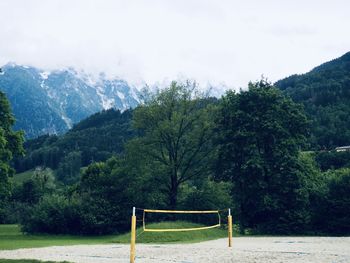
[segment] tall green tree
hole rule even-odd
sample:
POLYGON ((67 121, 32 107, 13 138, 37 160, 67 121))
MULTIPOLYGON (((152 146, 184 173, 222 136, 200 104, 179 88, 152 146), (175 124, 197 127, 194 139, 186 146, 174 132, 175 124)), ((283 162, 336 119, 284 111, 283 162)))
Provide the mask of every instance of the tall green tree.
POLYGON ((306 213, 307 195, 303 189, 303 182, 301 174, 302 166, 298 158, 300 147, 305 143, 308 127, 308 121, 300 106, 281 94, 281 92, 262 79, 256 83, 250 83, 248 89, 237 94, 231 90, 223 97, 218 122, 218 128, 220 136, 218 162, 217 168, 218 176, 233 182, 232 194, 238 206, 237 214, 242 228, 253 228, 266 232, 291 232, 301 226, 307 219, 306 213))
POLYGON ((14 117, 11 112, 9 103, 4 93, 0 92, 0 223, 3 219, 3 208, 11 192, 11 186, 9 180, 9 176, 13 175, 14 171, 10 166, 9 163, 12 159, 14 155, 18 155, 23 154, 23 132, 19 131, 15 132, 11 129, 15 121, 14 117))
POLYGON ((63 160, 60 164, 57 170, 56 175, 58 179, 65 183, 69 184, 77 182, 79 179, 80 169, 82 166, 82 161, 81 152, 77 151, 73 151, 63 158, 63 160))
POLYGON ((173 209, 177 207, 179 189, 182 184, 192 179, 208 175, 208 166, 211 153, 213 149, 211 142, 213 131, 213 117, 215 110, 215 106, 206 99, 196 89, 196 85, 192 83, 181 84, 173 81, 170 86, 149 97, 148 101, 136 108, 133 117, 133 125, 137 130, 140 136, 130 142, 128 148, 135 152, 141 158, 146 161, 147 165, 154 167, 154 175, 157 179, 159 188, 163 190, 167 194, 168 204, 173 209))

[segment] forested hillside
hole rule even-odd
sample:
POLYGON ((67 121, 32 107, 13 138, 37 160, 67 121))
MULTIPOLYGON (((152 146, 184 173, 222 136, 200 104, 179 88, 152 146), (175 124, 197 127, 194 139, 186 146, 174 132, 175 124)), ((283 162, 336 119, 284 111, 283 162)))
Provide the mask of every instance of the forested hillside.
POLYGON ((293 75, 274 84, 286 94, 292 97, 295 102, 302 103, 308 116, 311 121, 311 136, 309 140, 312 149, 333 149, 338 146, 350 145, 350 51, 341 57, 321 65, 315 68, 311 71, 305 74, 299 75, 293 75))
POLYGON ((24 145, 26 152, 26 157, 15 159, 14 164, 15 169, 19 172, 25 171, 39 166, 48 167, 58 171, 58 177, 64 181, 74 181, 74 177, 78 177, 80 168, 88 165, 93 162, 104 161, 114 155, 122 152, 125 142, 131 138, 134 133, 131 128, 131 124, 132 110, 127 110, 122 113, 118 110, 110 109, 95 114, 73 126, 73 128, 65 134, 60 136, 52 135, 47 135, 41 136, 36 139, 26 141, 24 145))

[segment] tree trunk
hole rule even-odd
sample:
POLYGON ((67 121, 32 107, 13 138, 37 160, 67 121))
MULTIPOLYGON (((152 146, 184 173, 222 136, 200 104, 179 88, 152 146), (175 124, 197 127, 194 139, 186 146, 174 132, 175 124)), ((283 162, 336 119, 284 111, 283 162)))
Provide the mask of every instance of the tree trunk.
POLYGON ((176 210, 177 206, 177 202, 178 186, 178 178, 176 166, 174 165, 170 172, 170 183, 169 202, 169 206, 171 210, 176 210))
POLYGON ((171 183, 171 187, 169 195, 169 205, 171 210, 175 210, 177 206, 177 198, 178 188, 177 183, 176 181, 171 183))

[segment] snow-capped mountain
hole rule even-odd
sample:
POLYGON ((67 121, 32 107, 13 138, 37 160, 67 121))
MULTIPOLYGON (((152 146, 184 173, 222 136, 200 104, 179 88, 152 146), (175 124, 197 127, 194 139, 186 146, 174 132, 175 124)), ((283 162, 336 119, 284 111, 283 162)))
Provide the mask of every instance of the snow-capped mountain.
POLYGON ((130 85, 126 81, 119 79, 107 79, 102 73, 97 77, 93 77, 83 72, 79 72, 73 69, 55 70, 50 72, 41 70, 33 67, 22 66, 11 63, 3 66, 0 75, 0 90, 6 94, 11 104, 12 110, 16 118, 15 129, 21 129, 25 131, 27 139, 44 134, 62 133, 68 130, 74 124, 94 113, 105 109, 114 108, 122 110, 135 107, 139 102, 139 94, 138 90, 130 85))

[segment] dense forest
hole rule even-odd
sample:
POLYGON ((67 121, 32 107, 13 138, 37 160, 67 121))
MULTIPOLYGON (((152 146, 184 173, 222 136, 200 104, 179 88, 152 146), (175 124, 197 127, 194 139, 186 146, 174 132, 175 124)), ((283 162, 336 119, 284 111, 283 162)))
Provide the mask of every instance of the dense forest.
POLYGON ((91 163, 95 162, 104 161, 113 156, 123 151, 124 143, 134 136, 135 132, 131 129, 131 122, 132 110, 127 110, 122 113, 118 110, 110 109, 95 114, 80 122, 65 134, 61 136, 51 135, 47 135, 41 136, 36 139, 25 141, 24 146, 27 154, 23 157, 14 159, 13 164, 17 172, 21 172, 35 168, 39 166, 50 168, 57 171, 57 178, 65 183, 74 182, 78 180, 80 168, 87 166, 91 163))
POLYGON ((301 75, 293 75, 285 79, 278 81, 275 85, 279 88, 287 95, 291 97, 295 102, 302 103, 311 122, 311 135, 309 140, 311 149, 320 150, 324 149, 331 150, 338 146, 350 145, 350 51, 341 57, 321 65, 308 73, 301 75))
MULTIPOLYGON (((235 222, 241 233, 270 234, 325 234, 342 235, 350 233, 350 152, 336 152, 335 147, 350 144, 349 129, 350 87, 349 83, 350 57, 349 53, 338 59, 327 63, 304 75, 296 75, 280 81, 273 85, 264 80, 249 84, 247 88, 239 92, 229 91, 220 99, 205 97, 193 83, 173 83, 166 88, 151 94, 135 109, 122 112, 112 109, 95 114, 75 125, 72 129, 62 136, 48 135, 24 142, 25 155, 22 147, 23 133, 12 131, 14 119, 5 96, 1 93, 0 158, 1 172, 0 176, 1 184, 0 223, 21 223, 23 232, 35 233, 106 234, 126 231, 129 227, 130 208, 134 206, 141 207, 194 210, 232 208, 235 222), (16 176, 10 164, 17 170, 16 176)), ((195 216, 188 220, 199 221, 195 216)))

